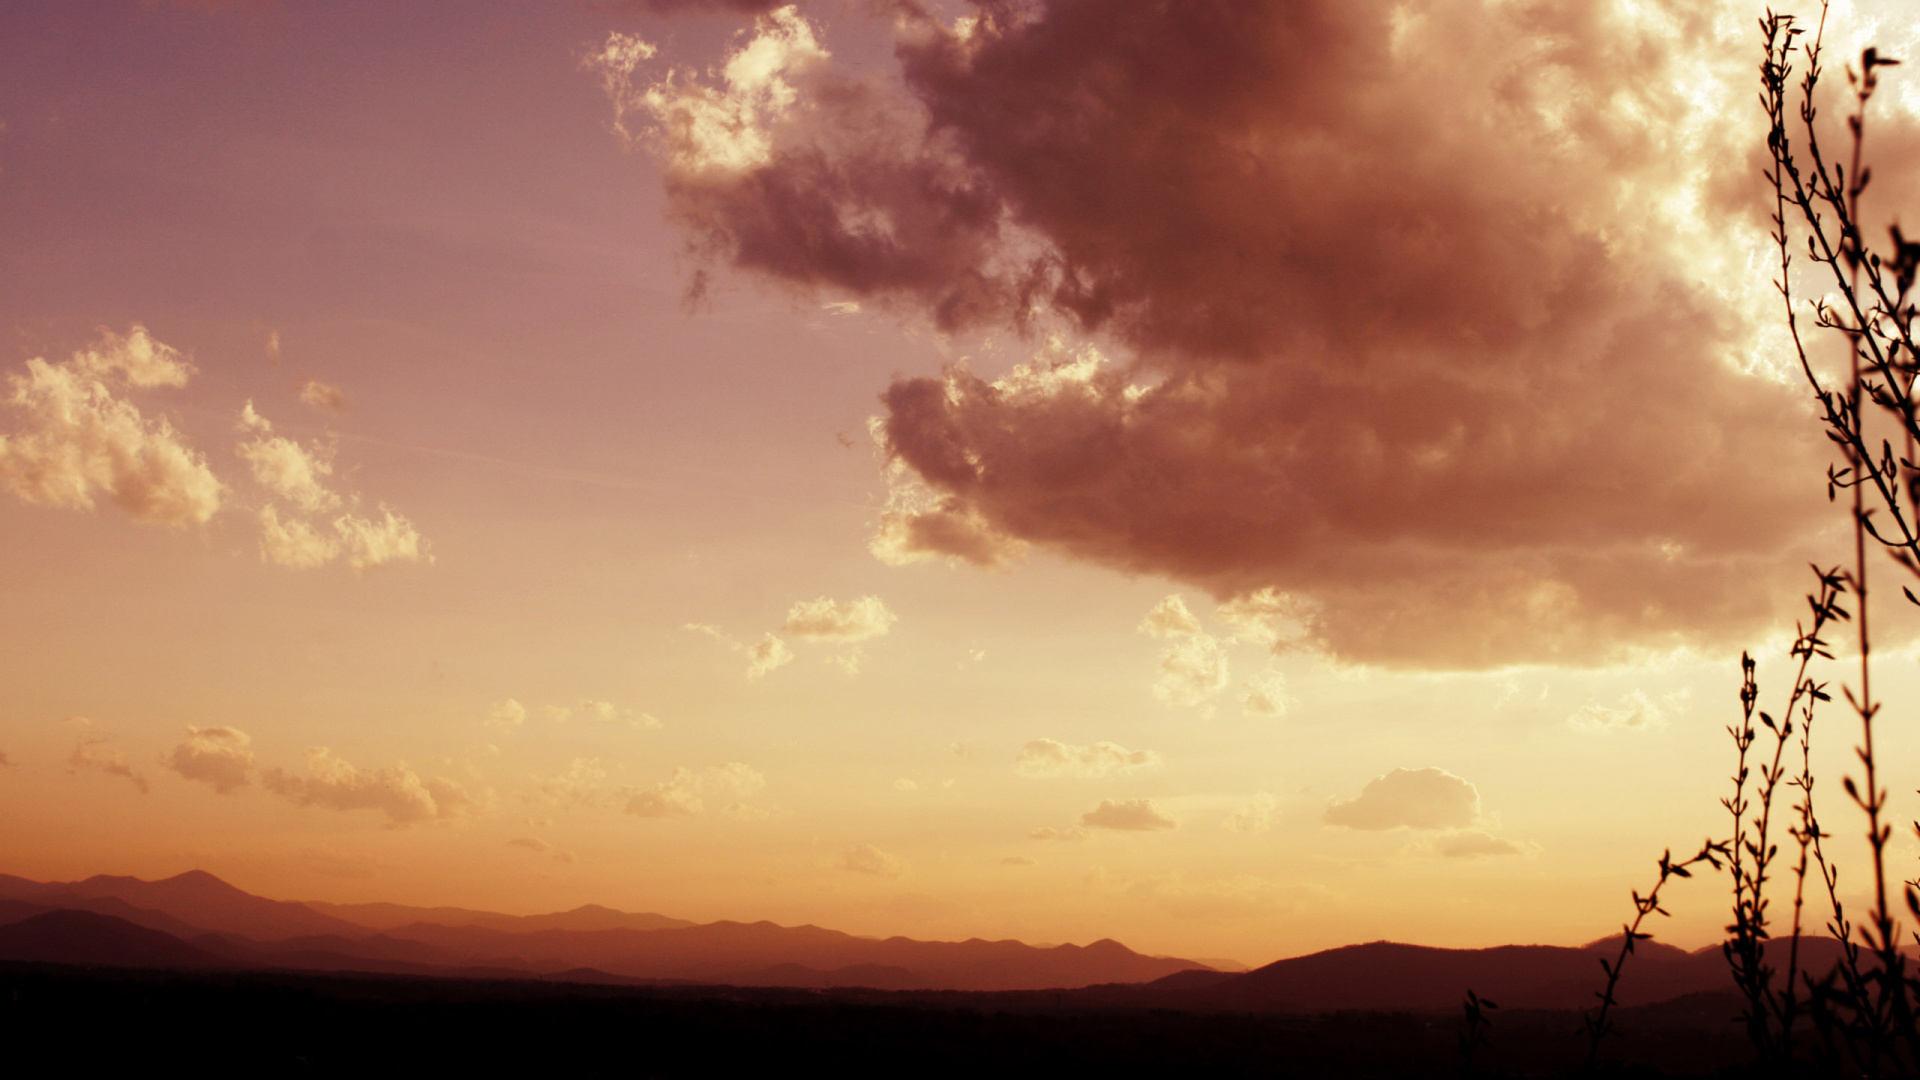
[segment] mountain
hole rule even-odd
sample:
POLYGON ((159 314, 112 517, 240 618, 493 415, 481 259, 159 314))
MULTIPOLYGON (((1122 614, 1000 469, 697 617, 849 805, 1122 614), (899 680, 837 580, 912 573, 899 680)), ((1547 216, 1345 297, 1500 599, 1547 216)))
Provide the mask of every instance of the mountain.
POLYGON ((227 966, 221 959, 174 936, 110 916, 79 910, 54 910, 0 926, 0 961, 121 967, 206 969, 227 966))
POLYGON ((1072 988, 1107 983, 1143 983, 1204 965, 1178 958, 1144 956, 1116 942, 1038 947, 1015 941, 924 942, 903 937, 875 940, 813 926, 785 927, 769 922, 696 924, 656 914, 629 913, 595 905, 544 915, 516 916, 458 908, 416 908, 393 904, 313 905, 255 897, 205 872, 194 871, 158 881, 103 875, 71 883, 40 883, 0 874, 0 923, 24 921, 58 907, 88 910, 169 935, 232 966, 421 974, 560 977, 566 972, 591 968, 597 978, 771 986, 1005 991, 1072 988))
MULTIPOLYGON (((19 900, 55 908, 96 910, 135 922, 144 920, 104 902, 118 902, 143 912, 157 912, 197 930, 230 933, 262 940, 275 940, 307 935, 367 936, 366 928, 319 912, 297 902, 271 900, 249 894, 204 871, 196 870, 153 882, 126 876, 98 875, 79 882, 40 883, 9 875, 0 875, 0 899, 19 900)), ((178 934, 173 927, 154 927, 178 934)))
POLYGON ((476 926, 511 932, 527 932, 543 930, 599 930, 620 928, 638 930, 670 929, 693 926, 693 922, 652 913, 630 913, 592 904, 557 913, 523 916, 450 907, 421 908, 388 903, 337 904, 309 900, 305 905, 314 910, 370 929, 384 931, 416 923, 427 923, 445 926, 476 926))
POLYGON ((1086 946, 1064 945, 1042 948, 1015 941, 924 942, 902 937, 876 940, 812 926, 785 927, 769 922, 721 922, 652 931, 623 930, 506 932, 478 926, 454 927, 422 923, 390 929, 390 936, 426 943, 481 963, 554 971, 587 966, 614 974, 643 978, 768 985, 769 974, 793 965, 817 973, 798 985, 817 985, 817 975, 867 965, 884 970, 888 985, 903 989, 1006 990, 1072 988, 1096 984, 1145 982, 1202 965, 1184 959, 1147 957, 1109 939, 1086 946))
MULTIPOLYGON (((1467 990, 1508 1007, 1578 1009, 1594 1006, 1607 981, 1598 959, 1618 956, 1618 936, 1577 948, 1546 946, 1506 946, 1482 949, 1445 949, 1386 942, 1349 946, 1282 960, 1240 975, 1211 980, 1187 975, 1160 981, 1155 988, 1188 987, 1181 1000, 1200 1008, 1300 1012, 1434 1010, 1458 1010, 1467 990)), ((1616 993, 1616 1003, 1627 1006, 1667 1001, 1689 994, 1733 991, 1728 965, 1717 945, 1693 953, 1653 942, 1641 942, 1626 963, 1616 993)), ((1839 945, 1820 937, 1801 941, 1802 970, 1825 972, 1839 959, 1839 945)), ((1768 960, 1775 968, 1785 968, 1785 943, 1770 946, 1768 960)))

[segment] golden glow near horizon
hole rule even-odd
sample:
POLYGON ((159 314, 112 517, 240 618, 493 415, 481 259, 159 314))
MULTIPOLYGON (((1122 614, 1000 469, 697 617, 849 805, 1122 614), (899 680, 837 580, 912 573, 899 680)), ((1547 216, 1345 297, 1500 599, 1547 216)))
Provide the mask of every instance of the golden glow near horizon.
MULTIPOLYGON (((1759 8, 1615 3, 1524 21, 1499 2, 1299 3, 1286 21, 1255 4, 1233 26, 1062 0, 1036 21, 1002 26, 965 6, 886 23, 837 9, 715 2, 672 16, 591 5, 98 2, 11 4, 0 21, 0 517, 0 871, 45 880, 205 869, 264 896, 542 911, 595 903, 686 918, 809 922, 863 934, 1124 942, 1142 952, 1263 961, 1354 941, 1575 944, 1615 931, 1661 851, 1719 832, 1743 646, 1775 684, 1809 562, 1840 552, 1803 390, 1778 376, 1753 96, 1759 8)), ((1920 71, 1887 78, 1878 214, 1920 205, 1920 173, 1898 167, 1920 120, 1920 71)), ((1898 4, 1836 6, 1833 48, 1920 53, 1920 25, 1898 4)), ((1719 881, 1675 887, 1662 939, 1701 945, 1726 922, 1719 881)), ((1920 690, 1911 636, 1893 627, 1882 671, 1894 703, 1920 690)), ((1895 761, 1920 750, 1904 719, 1886 730, 1895 761)))

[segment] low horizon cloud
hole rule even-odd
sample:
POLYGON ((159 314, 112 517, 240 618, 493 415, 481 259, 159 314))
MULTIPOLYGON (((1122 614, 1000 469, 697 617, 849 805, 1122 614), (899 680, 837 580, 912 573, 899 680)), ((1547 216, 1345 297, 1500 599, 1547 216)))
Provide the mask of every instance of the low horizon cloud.
POLYGON ((1480 797, 1476 787, 1464 779, 1437 767, 1415 769, 1397 768, 1370 781, 1355 798, 1330 802, 1323 815, 1323 823, 1363 831, 1384 831, 1401 828, 1420 830, 1464 829, 1479 822, 1481 816, 1480 797))
POLYGON ((1150 799, 1124 799, 1120 800, 1102 800, 1098 806, 1082 815, 1080 821, 1081 827, 1123 831, 1146 832, 1171 830, 1178 827, 1178 822, 1159 809, 1150 799))
POLYGON ((187 738, 176 746, 164 760, 167 767, 186 780, 208 784, 217 794, 226 795, 250 784, 249 771, 254 767, 254 753, 248 749, 252 739, 239 729, 228 726, 199 727, 187 725, 187 738))
POLYGON ((479 808, 476 797, 454 781, 439 777, 424 779, 402 761, 391 768, 363 770, 338 757, 326 747, 309 747, 305 752, 307 775, 297 775, 275 765, 260 772, 261 787, 303 806, 317 806, 344 811, 371 809, 385 814, 390 828, 403 828, 417 823, 453 821, 467 816, 479 808))

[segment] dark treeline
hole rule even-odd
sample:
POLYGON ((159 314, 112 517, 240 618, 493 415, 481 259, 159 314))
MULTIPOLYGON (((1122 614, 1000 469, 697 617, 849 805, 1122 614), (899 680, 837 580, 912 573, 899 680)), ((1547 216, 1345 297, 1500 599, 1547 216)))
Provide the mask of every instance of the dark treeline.
MULTIPOLYGON (((1463 1075, 1458 1017, 1415 1013, 1256 1014, 1117 1008, 1071 992, 1059 995, 603 986, 552 983, 264 973, 201 973, 0 965, 0 1034, 10 1062, 58 1063, 63 1072, 150 1071, 162 1067, 210 1075, 443 1075, 451 1073, 658 1077, 837 1071, 849 1075, 1178 1075, 1290 1077, 1449 1077, 1463 1075)), ((1749 1056, 1733 995, 1698 995, 1668 1004, 1621 1010, 1604 1072, 1621 1076, 1739 1076, 1749 1056)), ((1581 1023, 1574 1011, 1503 1011, 1474 1060, 1475 1076, 1563 1076, 1580 1057, 1581 1023)))

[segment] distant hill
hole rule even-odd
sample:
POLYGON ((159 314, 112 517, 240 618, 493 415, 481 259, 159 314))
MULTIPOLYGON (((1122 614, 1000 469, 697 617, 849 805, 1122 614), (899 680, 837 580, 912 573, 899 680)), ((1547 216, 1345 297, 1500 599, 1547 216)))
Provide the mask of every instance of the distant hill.
POLYGON ((180 946, 227 965, 255 968, 501 977, 517 975, 564 979, 566 972, 590 972, 593 980, 690 982, 773 987, 1015 991, 1142 983, 1206 966, 1181 958, 1144 956, 1116 942, 1038 947, 1015 941, 926 942, 902 937, 877 940, 813 926, 785 927, 770 922, 697 924, 652 913, 627 913, 593 904, 548 915, 517 916, 459 908, 421 908, 390 904, 304 904, 256 897, 200 870, 157 881, 103 875, 71 883, 42 883, 0 874, 0 923, 19 923, 60 908, 88 911, 171 936, 180 946))
POLYGON ((0 926, 0 961, 119 967, 204 969, 228 966, 222 959, 164 932, 148 929, 123 919, 82 910, 54 910, 0 926))
POLYGON ((308 935, 367 936, 365 927, 323 914, 297 902, 271 900, 249 894, 204 871, 195 870, 153 882, 132 877, 100 875, 74 883, 40 883, 9 875, 0 875, 0 899, 20 900, 49 907, 99 911, 145 924, 140 915, 113 908, 114 901, 142 912, 157 912, 178 921, 176 926, 153 927, 177 934, 184 928, 235 934, 260 940, 277 940, 308 935))
POLYGON ((388 903, 337 904, 309 900, 306 905, 314 910, 374 930, 389 930, 416 923, 426 923, 445 926, 477 926, 512 932, 527 932, 543 930, 599 930, 620 928, 638 930, 669 929, 697 925, 690 921, 652 913, 630 913, 592 904, 557 913, 523 916, 451 907, 422 908, 388 903))
MULTIPOLYGON (((1593 1006, 1607 979, 1598 959, 1617 956, 1618 937, 1575 948, 1548 946, 1506 946, 1482 949, 1446 949, 1387 942, 1349 946, 1282 960, 1243 974, 1210 980, 1182 975, 1156 983, 1154 989, 1192 988, 1180 998, 1193 1007, 1301 1012, 1330 1012, 1342 1010, 1457 1010, 1469 989, 1506 1007, 1577 1009, 1593 1006)), ((1650 941, 1640 943, 1624 968, 1615 999, 1622 1005, 1652 1004, 1692 994, 1728 992, 1734 989, 1726 961, 1717 946, 1692 953, 1650 941)), ((1807 938, 1801 944, 1802 970, 1825 972, 1839 959, 1839 945, 1822 938, 1807 938)), ((1774 966, 1784 969, 1784 943, 1776 943, 1769 949, 1774 966)))
POLYGON ((544 931, 517 933, 475 926, 454 927, 423 923, 390 929, 392 937, 423 942, 478 962, 551 971, 584 966, 631 977, 757 985, 822 985, 819 974, 863 967, 885 970, 886 987, 901 989, 1009 990, 1080 987, 1102 983, 1144 983, 1178 971, 1203 967, 1191 960, 1147 957, 1112 941, 1041 948, 1014 941, 925 942, 902 937, 874 940, 813 926, 785 927, 772 923, 719 922, 661 930, 544 931), (768 972, 784 970, 785 964, 815 972, 794 983, 770 983, 768 972))

